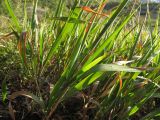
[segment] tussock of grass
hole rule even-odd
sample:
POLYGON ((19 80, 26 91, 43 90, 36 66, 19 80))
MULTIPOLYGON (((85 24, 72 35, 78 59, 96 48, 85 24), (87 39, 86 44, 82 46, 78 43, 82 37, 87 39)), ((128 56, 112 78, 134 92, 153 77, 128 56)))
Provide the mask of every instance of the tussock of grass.
MULTIPOLYGON (((17 92, 12 94, 12 99, 10 99, 10 104, 18 96, 22 95, 30 98, 37 103, 41 103, 41 111, 45 119, 49 119, 53 117, 55 112, 59 109, 59 105, 61 105, 70 98, 78 93, 81 93, 84 99, 82 110, 86 116, 87 114, 86 110, 92 107, 95 109, 92 118, 96 120, 101 119, 131 119, 138 116, 140 118, 153 117, 157 115, 159 110, 153 111, 149 108, 143 111, 147 106, 145 105, 149 102, 154 103, 159 96, 157 95, 159 88, 159 60, 160 62, 159 55, 159 20, 157 17, 156 24, 151 28, 151 21, 149 21, 149 13, 143 22, 136 19, 139 14, 139 8, 131 4, 130 14, 125 12, 128 0, 123 0, 122 2, 117 8, 106 15, 104 11, 104 5, 107 4, 106 0, 101 0, 99 3, 97 8, 92 9, 93 1, 89 0, 82 5, 80 1, 75 1, 71 8, 67 9, 65 0, 59 0, 55 14, 44 11, 44 17, 39 19, 41 11, 38 6, 38 0, 35 0, 32 9, 32 15, 29 14, 27 8, 27 3, 23 5, 22 18, 15 13, 8 0, 4 0, 10 17, 9 21, 12 38, 10 35, 6 36, 2 35, 1 40, 6 42, 4 49, 19 52, 11 57, 18 56, 17 62, 11 62, 21 68, 20 77, 20 84, 32 86, 25 89, 25 91, 17 90, 17 92), (12 48, 7 48, 11 43, 14 47, 12 48), (141 109, 144 113, 139 116, 141 109), (64 11, 68 9, 68 13, 64 11), (8 39, 13 41, 5 41, 8 39)), ((156 102, 151 108, 157 107, 156 102)), ((6 77, 5 81, 10 79, 6 77)), ((4 84, 3 88, 8 85, 4 84)), ((5 88, 3 91, 5 95, 5 88)), ((14 116, 12 112, 12 117, 14 116)))

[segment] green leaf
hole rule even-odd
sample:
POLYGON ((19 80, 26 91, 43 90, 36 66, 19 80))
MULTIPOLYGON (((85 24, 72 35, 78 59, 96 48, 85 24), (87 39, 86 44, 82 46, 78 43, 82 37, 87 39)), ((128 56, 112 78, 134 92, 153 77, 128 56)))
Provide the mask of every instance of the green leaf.
POLYGON ((122 24, 121 22, 121 25, 107 38, 96 50, 90 57, 86 62, 84 65, 85 66, 89 64, 91 62, 97 57, 100 55, 107 45, 109 45, 113 39, 114 40, 119 34, 119 33, 122 29, 127 23, 131 18, 132 17, 134 13, 130 14, 129 14, 123 22, 122 24))
POLYGON ((136 47, 137 44, 141 34, 144 23, 141 25, 140 31, 139 29, 138 33, 136 33, 135 41, 133 46, 131 50, 130 51, 129 61, 130 60, 131 60, 135 51, 136 47))
POLYGON ((141 72, 141 71, 137 69, 131 68, 127 66, 118 65, 114 64, 101 64, 97 65, 90 70, 91 71, 93 72, 98 71, 104 71, 102 72, 109 71, 117 71, 130 72, 141 72))
POLYGON ((138 106, 134 106, 130 112, 129 115, 130 116, 137 112, 139 109, 139 107, 138 106))
POLYGON ((141 72, 141 71, 136 69, 125 66, 118 65, 114 64, 100 64, 93 67, 93 68, 87 71, 84 71, 84 74, 83 74, 77 78, 80 79, 84 79, 80 81, 75 87, 76 88, 79 90, 80 90, 87 87, 94 82, 101 76, 102 76, 104 72, 109 71, 115 71, 113 72, 117 71, 130 72, 141 72), (93 74, 94 73, 96 74, 93 74))
MULTIPOLYGON (((58 47, 62 41, 63 40, 65 39, 67 35, 71 34, 72 31, 74 27, 75 26, 78 24, 69 23, 67 21, 63 28, 60 34, 59 36, 58 34, 58 36, 53 43, 49 52, 47 55, 47 56, 44 62, 44 65, 46 65, 46 64, 51 58, 55 53, 58 47)), ((70 18, 75 17, 73 18, 78 18, 78 16, 80 12, 80 11, 75 8, 71 13, 72 14, 68 17, 70 18)))
POLYGON ((7 97, 7 87, 6 80, 3 80, 2 85, 2 100, 4 103, 7 97))
POLYGON ((40 46, 39 50, 40 54, 40 62, 42 66, 43 58, 44 50, 43 52, 44 44, 44 25, 43 25, 40 30, 39 40, 40 42, 40 46))
POLYGON ((92 62, 86 66, 85 65, 82 69, 83 72, 87 71, 91 68, 93 67, 104 59, 107 55, 108 54, 104 54, 104 55, 99 57, 92 62))
POLYGON ((9 0, 5 0, 5 3, 11 17, 12 17, 12 21, 14 25, 15 25, 18 32, 21 32, 21 28, 19 24, 19 22, 12 9, 8 1, 9 0))
POLYGON ((103 75, 103 72, 98 72, 94 74, 87 77, 81 81, 76 85, 75 86, 74 88, 76 88, 76 90, 81 90, 86 88, 91 84, 96 81, 99 77, 103 75))

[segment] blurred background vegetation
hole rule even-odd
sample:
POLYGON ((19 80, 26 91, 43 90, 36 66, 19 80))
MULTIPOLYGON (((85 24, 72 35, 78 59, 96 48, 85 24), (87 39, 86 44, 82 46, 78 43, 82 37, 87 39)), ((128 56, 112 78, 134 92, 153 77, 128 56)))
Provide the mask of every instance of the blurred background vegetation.
MULTIPOLYGON (((39 0, 38 7, 38 12, 39 18, 43 18, 44 16, 49 17, 54 16, 55 11, 58 5, 58 1, 60 0, 39 0)), ((7 11, 3 0, 1 0, 0 3, 0 24, 0 31, 6 29, 4 30, 8 30, 7 26, 8 16, 7 17, 8 12, 7 11)), ((26 0, 9 0, 9 1, 11 4, 12 8, 14 8, 14 12, 15 12, 18 18, 23 18, 23 14, 24 2, 26 0)), ((151 15, 154 17, 152 18, 156 18, 157 16, 157 12, 160 6, 159 4, 155 2, 151 2, 149 6, 149 10, 153 13, 151 15)), ((119 5, 120 1, 121 0, 109 0, 109 1, 106 5, 104 10, 107 11, 114 8, 118 5, 119 5)), ((66 5, 63 5, 67 7, 64 7, 64 9, 65 12, 63 12, 64 16, 66 14, 67 16, 67 11, 69 11, 69 9, 73 4, 75 0, 67 0, 66 5)), ((27 0, 27 5, 28 14, 31 15, 32 13, 33 8, 30 6, 33 6, 33 0, 27 0)), ((142 17, 143 16, 146 14, 147 10, 147 4, 146 2, 142 2, 141 13, 142 17)), ((92 0, 92 8, 96 8, 98 5, 100 1, 96 0, 92 0)), ((81 0, 81 5, 83 5, 86 1, 87 0, 81 0)), ((137 3, 137 6, 141 3, 140 0, 136 0, 137 3)), ((133 3, 135 0, 131 0, 130 3, 131 6, 133 5, 133 3)), ((128 7, 127 7, 125 8, 128 10, 132 7, 128 7)), ((130 11, 126 11, 125 9, 125 12, 129 12, 130 11)), ((146 1, 148 0, 144 0, 146 1)))

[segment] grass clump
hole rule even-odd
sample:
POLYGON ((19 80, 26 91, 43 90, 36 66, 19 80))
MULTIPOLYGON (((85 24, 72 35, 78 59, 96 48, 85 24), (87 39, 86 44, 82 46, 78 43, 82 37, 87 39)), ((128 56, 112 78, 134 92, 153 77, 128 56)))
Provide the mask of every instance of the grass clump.
MULTIPOLYGON (((66 2, 62 0, 59 0, 57 9, 54 15, 50 17, 49 13, 45 13, 46 16, 40 20, 37 13, 39 0, 35 0, 32 11, 32 16, 28 15, 27 9, 26 7, 27 3, 25 0, 23 8, 23 19, 18 18, 14 12, 8 0, 5 0, 5 4, 11 19, 10 18, 11 33, 6 35, 2 35, 1 40, 9 39, 13 41, 7 42, 6 41, 5 50, 7 50, 7 45, 14 45, 8 49, 13 52, 11 55, 16 60, 12 62, 16 67, 20 66, 20 71, 15 71, 20 74, 19 81, 21 87, 20 90, 14 89, 9 98, 9 113, 13 119, 18 118, 19 120, 18 113, 21 109, 15 106, 19 103, 18 99, 20 95, 25 97, 20 97, 27 107, 25 117, 34 116, 33 111, 41 110, 37 113, 39 118, 46 119, 93 119, 97 120, 102 119, 141 119, 158 117, 158 110, 153 108, 158 107, 159 97, 158 91, 159 87, 159 27, 158 29, 159 21, 158 17, 154 27, 150 26, 151 22, 147 22, 148 15, 142 23, 136 20, 136 18, 139 8, 133 5, 129 13, 125 14, 123 11, 129 0, 123 0, 116 9, 109 12, 104 12, 103 10, 108 1, 102 0, 98 3, 98 7, 94 9, 91 9, 92 1, 83 2, 83 7, 80 0, 75 0, 69 9, 65 7, 66 2), (146 108, 147 104, 152 104, 152 107, 146 108), (64 13, 66 9, 68 9, 69 13, 64 13), (15 114, 13 109, 18 110, 15 114), (76 102, 72 104, 71 102, 76 102)), ((6 90, 7 84, 3 84, 3 94, 7 94, 6 90)), ((4 103, 7 98, 3 96, 4 103)), ((2 81, 11 81, 6 79, 2 81)), ((11 64, 5 63, 6 66, 11 64)))

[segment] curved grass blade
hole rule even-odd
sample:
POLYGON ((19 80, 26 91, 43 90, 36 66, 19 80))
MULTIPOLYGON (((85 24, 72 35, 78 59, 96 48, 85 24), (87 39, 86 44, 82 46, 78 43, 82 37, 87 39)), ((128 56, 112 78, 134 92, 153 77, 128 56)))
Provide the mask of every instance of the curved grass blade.
POLYGON ((24 96, 32 99, 40 105, 41 105, 42 108, 45 108, 45 105, 43 101, 38 98, 40 97, 38 97, 33 94, 29 92, 23 91, 19 91, 12 93, 10 97, 11 101, 12 100, 19 96, 24 96))
POLYGON ((10 15, 12 19, 12 24, 14 24, 15 25, 18 32, 21 32, 21 28, 19 22, 12 9, 8 1, 9 0, 5 0, 5 3, 10 15))

